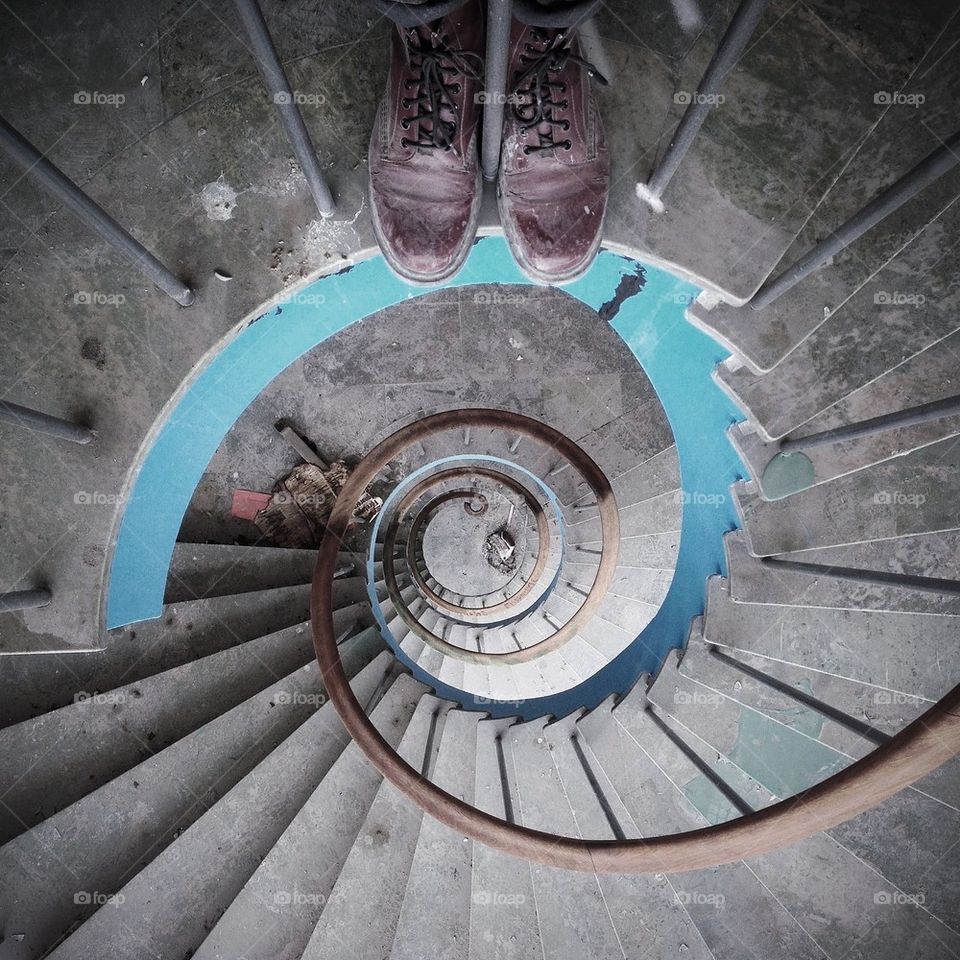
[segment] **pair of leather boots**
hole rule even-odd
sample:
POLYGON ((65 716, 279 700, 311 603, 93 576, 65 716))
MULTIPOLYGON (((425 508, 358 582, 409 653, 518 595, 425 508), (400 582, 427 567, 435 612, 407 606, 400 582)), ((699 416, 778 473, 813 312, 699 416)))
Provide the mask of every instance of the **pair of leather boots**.
MULTIPOLYGON (((370 196, 375 233, 388 264, 403 278, 418 283, 439 283, 452 277, 464 263, 476 234, 482 191, 477 130, 486 95, 483 89, 484 22, 481 0, 469 0, 455 10, 433 20, 420 20, 413 5, 393 32, 391 65, 386 93, 379 108, 369 148, 370 196)), ((609 187, 609 162, 603 127, 590 88, 591 77, 606 82, 580 54, 576 31, 572 27, 539 25, 514 19, 511 30, 502 145, 497 191, 501 220, 511 251, 521 269, 537 283, 563 283, 576 279, 589 268, 599 247, 609 187)))

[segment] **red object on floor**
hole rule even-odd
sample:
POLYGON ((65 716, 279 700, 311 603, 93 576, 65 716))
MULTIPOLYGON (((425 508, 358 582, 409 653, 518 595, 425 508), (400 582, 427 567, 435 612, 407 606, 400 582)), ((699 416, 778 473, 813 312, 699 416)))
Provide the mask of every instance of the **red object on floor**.
POLYGON ((234 491, 231 512, 232 516, 252 521, 260 511, 266 508, 271 501, 273 495, 249 490, 238 489, 234 491))

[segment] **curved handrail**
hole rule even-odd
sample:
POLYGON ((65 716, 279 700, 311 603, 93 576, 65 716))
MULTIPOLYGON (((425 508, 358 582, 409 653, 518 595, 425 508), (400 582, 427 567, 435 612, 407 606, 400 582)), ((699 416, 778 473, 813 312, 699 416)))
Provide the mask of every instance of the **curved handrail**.
MULTIPOLYGON (((414 486, 398 505, 384 541, 384 575, 387 579, 393 570, 393 556, 387 550, 395 545, 400 521, 410 505, 432 486, 444 481, 467 475, 481 476, 501 482, 524 499, 537 520, 538 554, 534 568, 525 584, 506 600, 488 607, 462 608, 445 600, 429 587, 411 561, 409 545, 417 536, 421 527, 429 515, 426 510, 419 512, 408 535, 407 560, 411 575, 418 588, 435 608, 464 616, 489 616, 517 605, 535 588, 549 560, 550 533, 547 518, 539 504, 521 484, 500 472, 485 468, 462 467, 444 471, 425 479, 414 486)), ((471 491, 449 491, 431 502, 434 506, 458 496, 469 495, 471 491)))
MULTIPOLYGON (((470 651, 438 637, 417 621, 395 595, 395 588, 388 579, 388 590, 398 613, 408 627, 432 647, 455 659, 476 663, 515 664, 529 662, 558 649, 575 636, 580 628, 593 618, 612 584, 618 557, 620 530, 618 508, 609 480, 593 460, 572 440, 544 423, 516 413, 478 408, 445 411, 404 426, 377 445, 354 469, 341 493, 327 526, 321 553, 332 530, 338 543, 342 541, 347 529, 334 526, 334 516, 340 503, 352 500, 354 505, 362 492, 385 466, 410 444, 432 434, 457 426, 490 426, 508 429, 549 444, 565 459, 574 464, 594 494, 598 505, 603 549, 595 576, 587 597, 570 619, 547 638, 525 648, 493 654, 470 651)), ((391 573, 393 541, 385 545, 383 557, 385 576, 391 573)), ((333 556, 340 547, 334 546, 333 556)))
POLYGON ((490 847, 546 865, 583 872, 620 873, 670 873, 707 868, 773 851, 835 826, 884 801, 960 753, 960 685, 884 745, 818 785, 760 811, 726 823, 677 834, 634 840, 591 840, 555 835, 509 823, 482 811, 439 788, 401 758, 379 733, 354 695, 341 662, 333 625, 332 587, 338 552, 357 501, 380 466, 406 443, 406 435, 439 422, 476 422, 492 415, 509 419, 511 427, 536 436, 545 425, 516 414, 487 411, 455 411, 434 415, 384 440, 349 478, 334 507, 319 552, 311 590, 311 617, 315 648, 325 688, 350 735, 379 772, 425 812, 456 831, 490 847))

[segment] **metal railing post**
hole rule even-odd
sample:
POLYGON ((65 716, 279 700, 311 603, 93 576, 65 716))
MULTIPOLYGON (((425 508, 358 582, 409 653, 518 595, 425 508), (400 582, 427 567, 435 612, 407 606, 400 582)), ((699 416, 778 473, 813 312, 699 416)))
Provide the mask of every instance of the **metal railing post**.
POLYGON ((637 195, 659 213, 663 210, 662 195, 694 141, 713 106, 720 88, 743 54, 770 0, 743 0, 732 19, 703 76, 697 90, 690 93, 690 101, 667 149, 646 184, 637 184, 637 195))
POLYGON ((252 52, 262 76, 265 85, 276 107, 287 136, 305 176, 316 206, 320 213, 326 217, 335 211, 335 203, 320 167, 315 148, 307 130, 257 0, 235 0, 237 10, 250 42, 252 52))
POLYGON ((783 453, 826 445, 849 440, 860 439, 893 429, 917 425, 930 422, 960 413, 960 394, 865 420, 857 423, 826 430, 805 436, 783 439, 779 446, 779 451, 783 453))
POLYGON ((86 444, 95 439, 96 433, 90 428, 16 404, 0 400, 0 422, 6 422, 57 438, 80 444, 86 444))
POLYGON ((81 221, 122 252, 155 284, 182 306, 189 306, 194 300, 193 292, 138 241, 96 203, 5 120, 0 116, 0 147, 25 173, 77 216, 81 221))
POLYGON ((11 612, 44 606, 50 603, 52 599, 52 593, 47 588, 36 588, 36 589, 16 591, 5 593, 0 593, 0 613, 11 612))
POLYGON ((868 204, 778 276, 762 285, 749 302, 749 306, 756 310, 766 307, 802 280, 828 262, 861 236, 894 212, 928 186, 960 163, 960 131, 958 131, 868 204))
POLYGON ((488 0, 487 11, 485 71, 483 99, 483 120, 481 150, 481 167, 484 178, 490 182, 496 178, 500 161, 504 112, 507 95, 506 91, 510 35, 512 16, 512 0, 488 0))
POLYGON ((863 584, 895 587, 952 596, 960 596, 960 581, 888 572, 802 562, 770 557, 760 558, 762 566, 783 570, 787 570, 811 576, 816 576, 863 584))

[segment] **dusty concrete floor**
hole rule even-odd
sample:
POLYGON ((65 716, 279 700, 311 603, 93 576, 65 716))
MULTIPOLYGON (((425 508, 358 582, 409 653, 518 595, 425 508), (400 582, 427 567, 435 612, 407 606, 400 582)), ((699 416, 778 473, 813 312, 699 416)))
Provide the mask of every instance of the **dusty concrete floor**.
POLYGON ((501 286, 492 297, 484 288, 471 287, 439 292, 388 309, 346 329, 309 352, 275 379, 237 422, 210 463, 183 521, 181 541, 254 542, 259 534, 249 522, 229 517, 233 489, 267 490, 300 460, 275 430, 277 421, 286 421, 311 439, 325 458, 357 461, 380 439, 414 416, 459 406, 487 405, 538 417, 578 441, 612 424, 619 428, 608 431, 626 459, 641 460, 671 444, 670 428, 651 384, 624 342, 598 315, 573 298, 551 289, 501 286))

